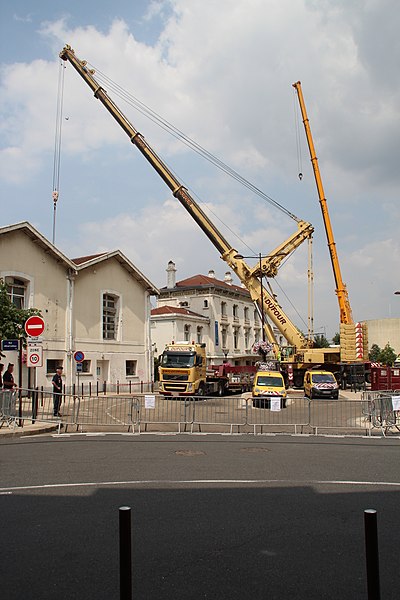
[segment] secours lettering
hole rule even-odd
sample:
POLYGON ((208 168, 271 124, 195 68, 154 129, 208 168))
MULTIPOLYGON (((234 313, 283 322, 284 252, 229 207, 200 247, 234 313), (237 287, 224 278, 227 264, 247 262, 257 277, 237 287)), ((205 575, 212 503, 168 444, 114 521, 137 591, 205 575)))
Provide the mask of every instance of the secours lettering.
POLYGON ((286 319, 283 317, 281 313, 275 305, 270 299, 266 299, 265 302, 266 305, 270 311, 272 313, 276 316, 278 321, 282 324, 286 324, 286 319))

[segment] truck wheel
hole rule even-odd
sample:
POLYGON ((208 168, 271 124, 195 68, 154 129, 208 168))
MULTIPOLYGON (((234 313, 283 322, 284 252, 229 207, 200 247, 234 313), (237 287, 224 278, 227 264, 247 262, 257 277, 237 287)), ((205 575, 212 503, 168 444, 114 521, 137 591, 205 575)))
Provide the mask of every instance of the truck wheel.
POLYGON ((205 395, 205 389, 204 384, 200 384, 200 385, 197 392, 196 396, 199 397, 204 397, 205 395))

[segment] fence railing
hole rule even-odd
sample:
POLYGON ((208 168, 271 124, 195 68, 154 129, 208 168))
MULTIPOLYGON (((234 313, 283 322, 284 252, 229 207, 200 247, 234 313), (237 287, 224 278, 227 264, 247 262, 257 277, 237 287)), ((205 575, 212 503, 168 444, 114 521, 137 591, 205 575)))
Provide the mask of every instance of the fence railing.
POLYGON ((53 423, 58 430, 72 428, 81 431, 113 427, 117 429, 123 427, 133 432, 224 432, 263 433, 272 432, 317 434, 323 432, 346 432, 370 435, 375 431, 384 435, 391 431, 400 432, 400 392, 364 392, 361 399, 335 400, 316 400, 290 394, 285 404, 280 406, 266 401, 262 404, 254 402, 250 394, 240 396, 200 398, 169 398, 153 393, 112 394, 95 396, 70 394, 56 396, 51 392, 36 388, 32 390, 24 390, 17 396, 18 392, 0 391, 0 426, 14 427, 26 423, 53 423))

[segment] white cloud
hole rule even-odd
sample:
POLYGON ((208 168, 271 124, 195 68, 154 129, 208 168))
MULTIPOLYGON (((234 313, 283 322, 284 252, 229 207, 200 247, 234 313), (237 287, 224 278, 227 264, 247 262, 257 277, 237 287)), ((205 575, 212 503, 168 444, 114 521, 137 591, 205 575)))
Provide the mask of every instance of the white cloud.
MULTIPOLYGON (((291 83, 301 79, 334 227, 337 245, 354 312, 358 320, 390 290, 390 280, 398 270, 398 247, 388 262, 382 258, 397 234, 400 137, 400 84, 394 74, 400 61, 398 34, 400 14, 394 0, 345 1, 329 0, 221 0, 217 2, 175 0, 150 3, 144 19, 163 19, 165 25, 156 44, 144 44, 122 18, 115 20, 107 32, 94 27, 71 27, 67 19, 45 23, 41 31, 42 41, 50 45, 55 56, 52 63, 35 57, 29 62, 4 66, 1 75, 1 130, 0 183, 28 212, 31 201, 26 190, 43 188, 54 145, 58 53, 67 42, 84 58, 221 158, 302 218, 312 221, 315 227, 316 308, 319 319, 335 331, 338 313, 328 253, 303 131, 299 131, 303 149, 303 183, 298 183, 291 83), (361 291, 368 286, 368 302, 361 291), (366 281, 379 281, 379 289, 366 281)), ((172 258, 185 275, 206 271, 218 261, 216 251, 179 204, 154 187, 152 169, 139 160, 121 131, 69 64, 66 72, 62 150, 62 180, 79 209, 81 239, 74 238, 75 254, 119 247, 158 285, 162 285, 164 265, 172 258), (96 165, 101 176, 110 173, 108 187, 95 180, 96 165), (135 199, 129 202, 123 188, 135 191, 135 199), (149 196, 151 208, 143 208, 144 198, 149 196)), ((294 225, 261 201, 188 158, 185 150, 130 107, 120 106, 153 146, 193 184, 213 210, 212 220, 220 227, 216 214, 232 231, 221 225, 228 240, 242 252, 268 252, 291 234, 294 225), (237 232, 243 242, 238 242, 232 232, 237 232)), ((303 250, 283 268, 279 277, 305 305, 304 276, 306 269, 303 250)), ((64 239, 76 228, 76 214, 66 215, 64 239)), ((221 277, 226 268, 221 261, 221 277)))

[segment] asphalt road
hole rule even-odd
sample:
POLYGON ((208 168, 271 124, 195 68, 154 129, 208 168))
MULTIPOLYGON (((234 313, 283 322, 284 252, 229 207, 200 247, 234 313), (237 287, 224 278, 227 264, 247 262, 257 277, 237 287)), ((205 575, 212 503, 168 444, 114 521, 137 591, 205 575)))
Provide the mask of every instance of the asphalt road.
POLYGON ((400 494, 399 439, 358 439, 251 436, 138 436, 118 435, 45 437, 0 440, 1 596, 7 600, 25 598, 56 599, 119 599, 118 574, 118 506, 132 506, 134 599, 253 599, 351 599, 366 598, 363 510, 377 508, 378 514, 382 600, 397 599, 400 582, 398 547, 400 520, 400 494))

